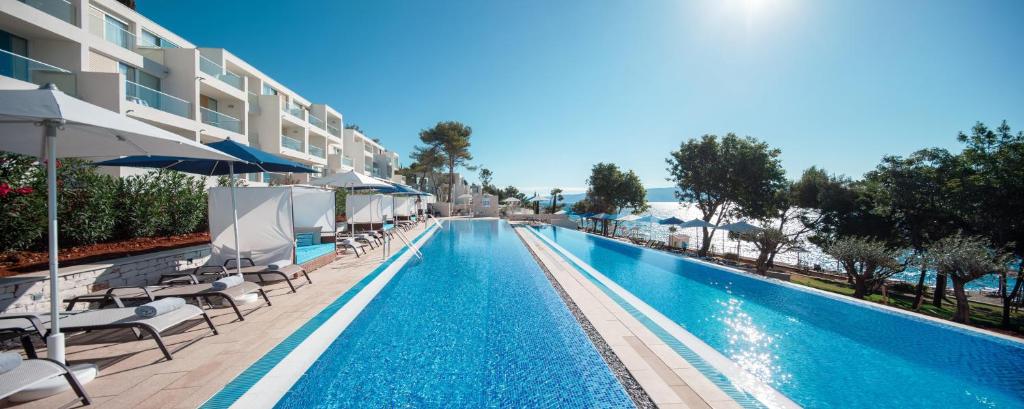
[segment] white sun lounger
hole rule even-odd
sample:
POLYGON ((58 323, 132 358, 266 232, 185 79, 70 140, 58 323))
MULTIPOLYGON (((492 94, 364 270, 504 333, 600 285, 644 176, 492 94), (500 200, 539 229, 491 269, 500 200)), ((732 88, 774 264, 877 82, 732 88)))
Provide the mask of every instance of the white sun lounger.
POLYGON ((84 389, 69 368, 58 362, 47 359, 31 359, 22 361, 15 369, 0 374, 0 400, 40 383, 59 376, 64 376, 70 386, 84 405, 90 405, 91 401, 84 389))

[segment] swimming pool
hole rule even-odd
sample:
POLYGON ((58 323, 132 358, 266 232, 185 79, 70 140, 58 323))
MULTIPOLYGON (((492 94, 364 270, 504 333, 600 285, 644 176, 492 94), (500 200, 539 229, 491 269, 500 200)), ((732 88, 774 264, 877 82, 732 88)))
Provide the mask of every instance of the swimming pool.
POLYGON ((995 408, 1024 407, 1024 344, 802 289, 736 273, 720 267, 571 230, 540 226, 536 231, 587 264, 800 405, 807 407, 995 408))
POLYGON ((420 248, 425 258, 407 263, 276 404, 276 408, 372 407, 632 407, 631 400, 509 224, 500 220, 449 221, 420 248))

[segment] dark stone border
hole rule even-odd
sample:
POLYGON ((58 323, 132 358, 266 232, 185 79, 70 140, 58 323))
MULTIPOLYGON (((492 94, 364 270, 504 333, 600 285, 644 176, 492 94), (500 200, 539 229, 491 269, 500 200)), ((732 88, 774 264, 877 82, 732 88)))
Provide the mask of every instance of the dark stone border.
POLYGON ((575 318, 585 333, 630 397, 636 407, 643 409, 656 408, 657 406, 646 392, 632 375, 595 328, 567 293, 527 242, 521 233, 517 231, 517 235, 543 272, 563 302, 575 318))

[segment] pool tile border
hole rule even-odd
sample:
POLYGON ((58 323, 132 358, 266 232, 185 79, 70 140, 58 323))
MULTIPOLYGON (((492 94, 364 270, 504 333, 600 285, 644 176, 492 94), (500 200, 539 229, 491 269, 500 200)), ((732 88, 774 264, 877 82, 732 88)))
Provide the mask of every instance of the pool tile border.
MULTIPOLYGON (((617 292, 588 271, 587 267, 600 275, 600 272, 577 258, 533 229, 527 229, 537 238, 587 280, 596 286, 628 313, 644 325, 670 348, 686 360, 704 376, 742 407, 747 408, 788 407, 800 407, 779 392, 766 386, 774 397, 773 405, 767 405, 752 394, 737 387, 732 379, 705 359, 705 355, 712 353, 732 363, 705 344, 707 350, 703 354, 693 350, 660 324, 650 317, 649 313, 659 314, 655 310, 638 299, 630 301, 621 296, 619 291, 629 294, 628 291, 619 287, 617 292), (651 310, 646 313, 635 306, 634 302, 642 304, 643 308, 651 310)), ((675 329, 703 344, 700 340, 677 325, 675 329)), ((674 325, 671 321, 662 316, 663 319, 674 325)), ((611 281, 604 276, 604 280, 611 281)), ((736 370, 742 371, 737 366, 736 370)), ((733 374, 734 378, 739 374, 733 374)))
MULTIPOLYGON (((394 265, 401 257, 409 252, 410 246, 404 246, 353 286, 333 301, 233 379, 224 387, 199 407, 206 409, 226 409, 231 407, 283 360, 319 329, 339 311, 368 286, 386 270, 394 265)), ((411 241, 413 246, 419 247, 421 240, 428 237, 440 227, 432 224, 427 227, 411 241)))

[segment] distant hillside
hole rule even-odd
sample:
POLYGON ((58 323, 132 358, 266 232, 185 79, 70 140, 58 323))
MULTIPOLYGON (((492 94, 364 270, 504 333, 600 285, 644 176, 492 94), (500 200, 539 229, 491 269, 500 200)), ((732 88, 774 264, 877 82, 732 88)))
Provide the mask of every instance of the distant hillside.
MULTIPOLYGON (((647 188, 647 202, 674 202, 678 200, 674 197, 675 187, 662 187, 658 188, 647 188)), ((571 205, 585 198, 585 193, 579 193, 575 194, 564 194, 564 203, 571 205)))

